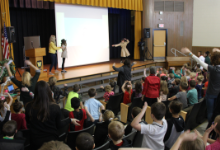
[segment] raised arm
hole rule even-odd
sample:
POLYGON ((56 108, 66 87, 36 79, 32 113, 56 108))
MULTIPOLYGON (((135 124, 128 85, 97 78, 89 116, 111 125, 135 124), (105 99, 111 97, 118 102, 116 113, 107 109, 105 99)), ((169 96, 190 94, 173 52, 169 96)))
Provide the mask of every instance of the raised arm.
POLYGON ((127 44, 130 43, 129 39, 127 39, 127 44))
POLYGON ((124 71, 123 67, 117 68, 115 66, 115 62, 112 67, 113 67, 114 70, 120 72, 120 71, 123 72, 124 72, 124 71))
POLYGON ((125 86, 128 81, 125 81, 122 86, 121 88, 123 92, 124 94, 125 92, 125 86))
POLYGON ((190 56, 192 56, 193 59, 198 63, 205 69, 208 70, 208 64, 207 64, 199 59, 197 56, 192 53, 189 49, 185 47, 186 48, 182 48, 181 51, 182 53, 187 54, 190 56))
POLYGON ((13 101, 13 99, 10 94, 10 93, 7 93, 7 94, 9 98, 9 102, 8 104, 10 107, 13 101))
POLYGON ((146 71, 146 67, 144 70, 144 77, 147 77, 146 71))
POLYGON ((36 71, 40 69, 38 68, 31 63, 31 61, 27 60, 24 62, 36 71))
MULTIPOLYGON (((4 65, 7 70, 7 71, 9 75, 9 77, 10 77, 14 76, 12 74, 9 66, 8 63, 5 63, 4 65)), ((2 67, 2 69, 3 69, 3 68, 2 67)))
POLYGON ((117 44, 113 44, 112 47, 116 47, 121 46, 121 43, 117 44))
POLYGON ((11 78, 11 80, 14 84, 20 88, 21 86, 21 82, 16 79, 12 74, 8 64, 6 62, 4 65, 7 70, 8 73, 10 78, 11 78))

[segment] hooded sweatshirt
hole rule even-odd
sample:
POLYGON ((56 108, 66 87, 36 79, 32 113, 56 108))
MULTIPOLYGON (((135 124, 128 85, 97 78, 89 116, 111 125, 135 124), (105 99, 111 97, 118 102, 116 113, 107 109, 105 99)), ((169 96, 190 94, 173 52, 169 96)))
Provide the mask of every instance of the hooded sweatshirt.
POLYGON ((130 140, 122 139, 123 143, 121 146, 118 146, 114 145, 114 144, 111 140, 110 143, 110 149, 113 150, 118 150, 119 148, 132 147, 132 142, 130 140))
POLYGON ((176 141, 180 134, 181 135, 184 131, 185 125, 184 118, 183 120, 182 116, 177 117, 179 118, 175 118, 171 117, 173 118, 167 120, 168 126, 167 131, 164 138, 164 142, 166 147, 170 149, 176 141))
POLYGON ((151 75, 145 78, 144 86, 143 88, 142 95, 145 95, 145 97, 150 98, 155 98, 159 97, 160 89, 160 78, 156 76, 153 74, 151 74, 151 75))

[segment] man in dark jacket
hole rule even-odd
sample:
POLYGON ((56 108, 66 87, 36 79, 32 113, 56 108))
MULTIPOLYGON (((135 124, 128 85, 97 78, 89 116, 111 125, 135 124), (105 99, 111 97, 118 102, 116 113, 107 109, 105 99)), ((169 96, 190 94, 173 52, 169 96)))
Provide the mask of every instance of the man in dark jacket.
POLYGON ((123 93, 122 92, 121 88, 125 81, 128 80, 126 81, 131 81, 131 69, 134 64, 136 64, 136 62, 134 62, 131 64, 130 65, 130 61, 131 60, 127 59, 124 61, 124 65, 122 67, 118 68, 115 67, 115 62, 112 67, 113 67, 114 70, 119 72, 117 82, 118 87, 119 85, 119 93, 123 93))
POLYGON ((113 121, 109 124, 108 129, 108 133, 109 137, 112 141, 110 143, 110 149, 113 150, 118 150, 120 148, 127 147, 131 147, 132 145, 131 141, 125 140, 127 139, 122 139, 124 134, 124 128, 123 124, 118 121, 113 121))

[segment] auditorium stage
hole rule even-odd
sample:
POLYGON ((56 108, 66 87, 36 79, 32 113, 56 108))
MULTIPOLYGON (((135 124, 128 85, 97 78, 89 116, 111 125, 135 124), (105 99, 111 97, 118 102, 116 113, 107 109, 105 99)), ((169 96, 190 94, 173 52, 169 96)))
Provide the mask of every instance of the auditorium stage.
MULTIPOLYGON (((119 62, 121 61, 118 59, 111 59, 110 61, 96 64, 86 65, 82 66, 65 68, 65 71, 66 69, 67 73, 54 73, 54 70, 52 70, 52 72, 57 79, 58 82, 57 85, 67 83, 80 81, 88 79, 95 78, 103 76, 107 76, 112 74, 116 74, 118 73, 114 71, 112 67, 113 63, 116 63, 115 67, 121 67, 123 64, 119 62)), ((157 66, 165 66, 166 65, 164 61, 163 62, 145 61, 141 61, 131 60, 131 62, 135 62, 134 61, 137 63, 132 67, 132 71, 133 70, 143 69, 144 67, 157 66)), ((50 76, 51 78, 51 75, 49 75, 49 69, 50 65, 48 64, 49 65, 44 65, 44 69, 47 69, 47 72, 48 74, 46 78, 40 78, 39 80, 49 81, 48 80, 50 76)), ((21 78, 17 71, 15 77, 19 80, 21 80, 21 78)), ((24 70, 25 69, 18 68, 20 73, 23 74, 24 70)), ((61 71, 61 69, 59 69, 57 70, 61 71)))

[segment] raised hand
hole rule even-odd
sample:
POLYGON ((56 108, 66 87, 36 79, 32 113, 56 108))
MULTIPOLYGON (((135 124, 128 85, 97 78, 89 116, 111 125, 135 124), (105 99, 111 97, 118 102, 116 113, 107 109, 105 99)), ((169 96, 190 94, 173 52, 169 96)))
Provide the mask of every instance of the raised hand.
POLYGON ((181 52, 185 54, 191 53, 191 51, 186 47, 185 47, 181 49, 181 52))
POLYGON ((190 133, 190 130, 187 130, 187 131, 180 135, 181 140, 184 141, 192 141, 196 140, 197 136, 198 136, 197 133, 190 133))
POLYGON ((32 64, 31 61, 27 60, 25 60, 25 62, 27 65, 31 65, 32 64))

